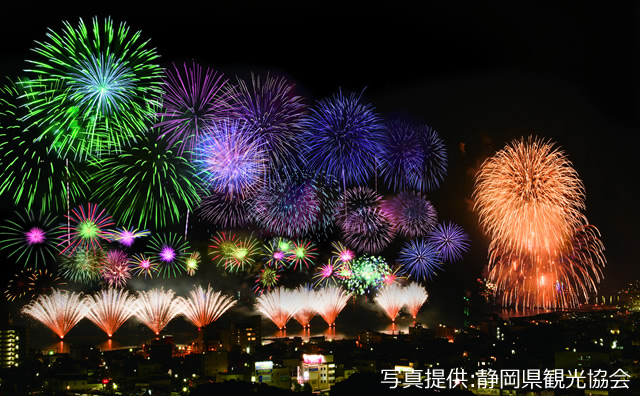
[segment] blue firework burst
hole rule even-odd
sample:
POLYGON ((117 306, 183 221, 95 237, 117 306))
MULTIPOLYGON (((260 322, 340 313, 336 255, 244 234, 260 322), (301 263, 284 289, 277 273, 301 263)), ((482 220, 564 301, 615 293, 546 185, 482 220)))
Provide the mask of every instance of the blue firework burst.
POLYGON ((330 98, 319 101, 311 110, 310 114, 304 121, 305 131, 303 135, 304 141, 303 157, 307 162, 309 168, 315 171, 321 171, 342 181, 343 186, 354 183, 366 183, 374 171, 382 134, 383 125, 381 119, 370 104, 364 102, 362 96, 353 94, 346 96, 340 91, 330 98))
POLYGON ((470 238, 462 227, 452 222, 444 222, 436 225, 436 227, 427 235, 427 240, 437 248, 442 259, 447 262, 454 262, 462 259, 463 254, 469 250, 470 238))
POLYGON ((437 275, 437 271, 443 269, 443 264, 440 257, 438 248, 434 245, 422 239, 417 239, 406 243, 401 250, 398 256, 398 261, 403 267, 403 272, 408 274, 417 280, 431 279, 437 275))
POLYGON ((396 232, 407 237, 424 237, 435 227, 437 220, 437 212, 435 208, 425 196, 420 193, 419 192, 401 192, 387 200, 384 206, 391 215, 395 226, 396 232))

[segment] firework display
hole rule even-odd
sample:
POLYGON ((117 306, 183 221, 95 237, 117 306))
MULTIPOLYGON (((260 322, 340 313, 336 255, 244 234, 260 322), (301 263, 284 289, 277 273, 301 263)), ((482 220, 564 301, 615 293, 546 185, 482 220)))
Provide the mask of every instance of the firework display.
POLYGON ((384 312, 391 321, 394 322, 405 303, 405 293, 403 287, 397 284, 389 284, 391 285, 386 285, 380 288, 377 293, 374 300, 377 305, 382 308, 384 312))
POLYGON ((79 321, 85 317, 89 308, 86 304, 83 294, 79 293, 56 290, 53 293, 40 296, 30 303, 23 307, 22 312, 23 313, 42 323, 49 328, 62 339, 79 321))
MULTIPOLYGON (((355 312, 360 298, 396 325, 404 309, 415 319, 430 296, 449 287, 430 287, 452 277, 439 275, 448 268, 470 274, 477 263, 468 257, 473 241, 462 226, 468 214, 450 205, 460 197, 444 196, 446 207, 436 210, 449 165, 447 133, 411 119, 386 119, 362 93, 343 93, 343 87, 329 88, 333 95, 306 98, 292 77, 269 72, 229 77, 189 55, 189 61, 167 59, 164 68, 157 64, 160 56, 141 32, 133 32, 126 23, 96 17, 88 24, 63 22, 62 29, 49 29, 44 40, 35 43, 23 75, 0 81, 0 192, 7 214, 0 225, 0 251, 5 259, 4 301, 23 305, 22 313, 50 327, 61 339, 85 316, 111 338, 127 320, 136 319, 158 336, 180 314, 200 330, 229 312, 252 310, 284 330, 292 318, 307 332, 315 315, 332 328, 350 298, 355 312), (451 211, 456 219, 438 218, 451 211)), ((530 137, 513 141, 483 162, 476 174, 471 202, 489 242, 481 294, 486 300, 515 308, 568 309, 587 301, 603 279, 604 249, 599 230, 586 219, 586 189, 565 153, 549 141, 530 137)), ((460 173, 471 168, 480 151, 464 150, 466 136, 458 142, 468 164, 452 168, 460 173)), ((453 182, 455 192, 466 186, 458 181, 453 182)))
POLYGON ((315 310, 325 321, 330 327, 335 326, 335 321, 340 312, 343 310, 351 296, 352 295, 340 287, 331 286, 319 289, 315 292, 317 301, 315 310))
POLYGON ((223 117, 228 110, 229 90, 226 89, 228 80, 223 78, 223 74, 208 68, 204 68, 193 61, 189 66, 185 62, 181 68, 174 64, 167 72, 163 80, 162 109, 158 116, 162 120, 156 125, 161 131, 161 136, 166 136, 166 140, 169 146, 177 145, 176 150, 180 155, 185 151, 192 152, 201 134, 213 125, 217 119, 223 117))
POLYGON ((50 215, 44 216, 37 215, 30 211, 23 213, 17 212, 15 220, 6 219, 4 225, 0 229, 0 248, 9 251, 8 258, 16 261, 26 267, 38 268, 44 266, 48 261, 52 261, 59 252, 57 239, 59 235, 59 231, 55 222, 55 217, 50 215))
POLYGON ((202 286, 197 286, 189 292, 188 297, 177 297, 180 307, 181 313, 199 329, 215 321, 228 310, 237 303, 232 297, 224 295, 219 291, 214 291, 209 284, 206 290, 202 286))
POLYGON ((288 322, 300 308, 301 301, 296 296, 295 292, 281 286, 269 292, 263 293, 256 298, 255 309, 273 322, 280 330, 285 329, 288 322))
POLYGON ((49 28, 48 42, 39 42, 33 51, 38 56, 28 62, 32 65, 27 71, 32 78, 23 81, 29 113, 27 119, 30 126, 40 130, 41 138, 50 141, 51 146, 62 156, 71 156, 83 159, 90 155, 116 150, 133 137, 133 133, 142 130, 156 116, 153 107, 157 105, 160 94, 162 69, 155 62, 159 56, 154 49, 148 47, 148 42, 142 40, 140 32, 131 33, 129 27, 123 22, 116 25, 109 17, 102 22, 95 18, 89 26, 81 18, 76 28, 66 21, 60 33, 49 28))
POLYGON ((403 287, 402 291, 404 295, 404 301, 406 306, 413 318, 415 320, 419 311, 424 304, 427 300, 428 294, 423 286, 415 282, 410 282, 409 284, 403 287))
POLYGON ((548 141, 529 136, 512 142, 484 162, 478 172, 473 196, 481 225, 491 239, 489 250, 489 281, 496 284, 496 293, 501 296, 501 304, 525 307, 556 308, 572 307, 588 299, 588 292, 594 291, 602 276, 601 272, 605 262, 603 253, 604 249, 597 231, 583 215, 585 195, 583 184, 564 152, 548 141))
POLYGON ((138 291, 133 305, 135 310, 135 316, 157 335, 161 332, 172 319, 181 314, 181 304, 173 290, 169 290, 165 291, 163 288, 146 291, 138 291))
POLYGON ((135 297, 125 290, 121 289, 107 288, 87 297, 86 304, 88 308, 86 317, 107 334, 108 337, 112 337, 115 332, 131 317, 135 314, 135 297))

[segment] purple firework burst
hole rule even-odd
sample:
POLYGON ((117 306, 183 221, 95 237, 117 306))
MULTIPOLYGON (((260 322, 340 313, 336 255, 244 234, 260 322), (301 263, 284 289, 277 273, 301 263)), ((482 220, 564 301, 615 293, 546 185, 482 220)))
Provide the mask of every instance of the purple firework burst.
POLYGON ((419 239, 410 241, 404 245, 399 254, 398 261, 403 267, 403 273, 408 273, 417 280, 432 279, 433 276, 437 275, 437 270, 443 270, 442 262, 440 258, 438 248, 425 240, 419 239))
POLYGON ((391 215, 386 209, 381 196, 368 187, 354 187, 346 191, 337 209, 337 222, 343 234, 345 243, 357 251, 370 254, 379 252, 389 245, 395 234, 394 224, 391 215))
POLYGON ((197 215, 202 219, 219 227, 227 229, 232 228, 243 227, 249 224, 253 215, 251 212, 252 198, 233 195, 231 196, 223 192, 212 191, 207 195, 202 194, 202 200, 200 205, 196 210, 197 215))
POLYGON ((232 197, 237 196, 245 197, 250 195, 259 188, 264 178, 266 167, 266 155, 263 146, 251 134, 243 122, 225 120, 215 123, 201 138, 195 149, 194 163, 207 187, 212 189, 216 192, 232 197))
POLYGON ((463 254, 469 250, 470 239, 468 235, 462 227, 452 222, 444 222, 436 225, 436 226, 427 236, 427 240, 437 248, 442 259, 447 262, 454 262, 462 259, 463 254))
POLYGON ((284 78, 267 75, 263 79, 252 74, 250 85, 238 77, 238 86, 233 88, 232 117, 244 121, 248 126, 249 130, 267 152, 272 166, 278 168, 285 166, 290 167, 296 163, 297 151, 301 142, 300 135, 302 131, 301 124, 306 113, 306 106, 302 101, 302 97, 295 94, 293 85, 284 78))
POLYGON ((201 133, 213 125, 216 119, 223 117, 228 112, 229 90, 226 89, 228 80, 223 79, 223 75, 209 68, 204 69, 194 61, 189 67, 185 62, 182 69, 174 64, 172 68, 166 72, 166 76, 163 80, 164 93, 162 99, 163 110, 158 115, 163 120, 156 125, 161 129, 161 136, 166 136, 170 148, 177 144, 177 152, 181 155, 185 150, 193 152, 194 144, 199 138, 201 133))
POLYGON ((426 125, 420 126, 414 126, 407 122, 398 120, 388 122, 384 130, 381 159, 381 173, 388 186, 396 190, 404 190, 410 188, 425 192, 435 190, 446 175, 447 169, 447 156, 446 147, 436 130, 426 125))
POLYGON ((331 98, 319 101, 311 110, 310 114, 304 121, 305 131, 303 135, 304 143, 303 157, 312 171, 321 171, 342 181, 344 189, 347 184, 358 183, 365 183, 373 173, 375 166, 382 134, 383 125, 381 119, 375 111, 372 105, 363 102, 362 95, 351 94, 348 98, 340 91, 331 98))
POLYGON ((383 206, 390 214, 393 220, 397 233, 409 237, 424 237, 435 227, 437 220, 437 211, 427 198, 418 192, 402 192, 387 200, 383 206))
POLYGON ((154 262, 158 263, 157 271, 164 277, 176 276, 186 271, 186 261, 188 256, 187 252, 190 248, 190 244, 179 235, 172 233, 154 235, 150 240, 149 246, 150 248, 148 254, 154 262))
POLYGON ((282 235, 290 238, 306 236, 316 225, 320 217, 321 210, 315 180, 311 177, 298 172, 282 175, 274 174, 265 187, 255 198, 253 212, 257 223, 275 235, 282 235))

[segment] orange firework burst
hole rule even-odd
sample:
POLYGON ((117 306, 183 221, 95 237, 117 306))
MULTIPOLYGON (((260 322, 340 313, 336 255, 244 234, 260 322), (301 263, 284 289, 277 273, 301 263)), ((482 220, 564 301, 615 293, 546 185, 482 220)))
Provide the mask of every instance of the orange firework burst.
POLYGON ((88 307, 85 302, 83 295, 79 293, 55 290, 51 294, 41 295, 22 309, 22 313, 26 314, 39 321, 48 327, 62 339, 70 329, 74 327, 87 313, 88 307))
POLYGON ((201 286, 197 286, 189 292, 189 296, 185 298, 183 297, 178 297, 181 307, 181 313, 199 329, 215 321, 224 313, 236 304, 236 302, 233 297, 225 295, 220 291, 214 291, 209 284, 206 290, 201 286))
POLYGON ((565 153, 553 144, 533 137, 514 141, 483 163, 476 177, 475 189, 473 195, 481 226, 492 239, 489 249, 489 280, 497 285, 496 293, 502 296, 502 304, 525 308, 564 308, 577 305, 581 299, 587 300, 589 291, 594 291, 601 278, 601 269, 605 262, 602 245, 597 229, 589 224, 582 212, 585 208, 585 190, 583 184, 565 153))

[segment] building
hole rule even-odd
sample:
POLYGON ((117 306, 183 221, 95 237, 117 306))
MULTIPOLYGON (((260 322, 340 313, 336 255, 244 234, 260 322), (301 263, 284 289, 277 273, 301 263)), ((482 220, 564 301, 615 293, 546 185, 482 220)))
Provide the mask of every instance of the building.
POLYGON ((0 368, 5 368, 18 367, 19 363, 27 357, 28 347, 28 331, 26 327, 14 326, 12 324, 0 328, 0 368))
POLYGON ((301 384, 308 383, 311 387, 313 392, 326 391, 330 390, 330 387, 336 383, 335 372, 335 365, 333 362, 333 355, 310 355, 304 354, 302 363, 298 368, 298 382, 301 384))

